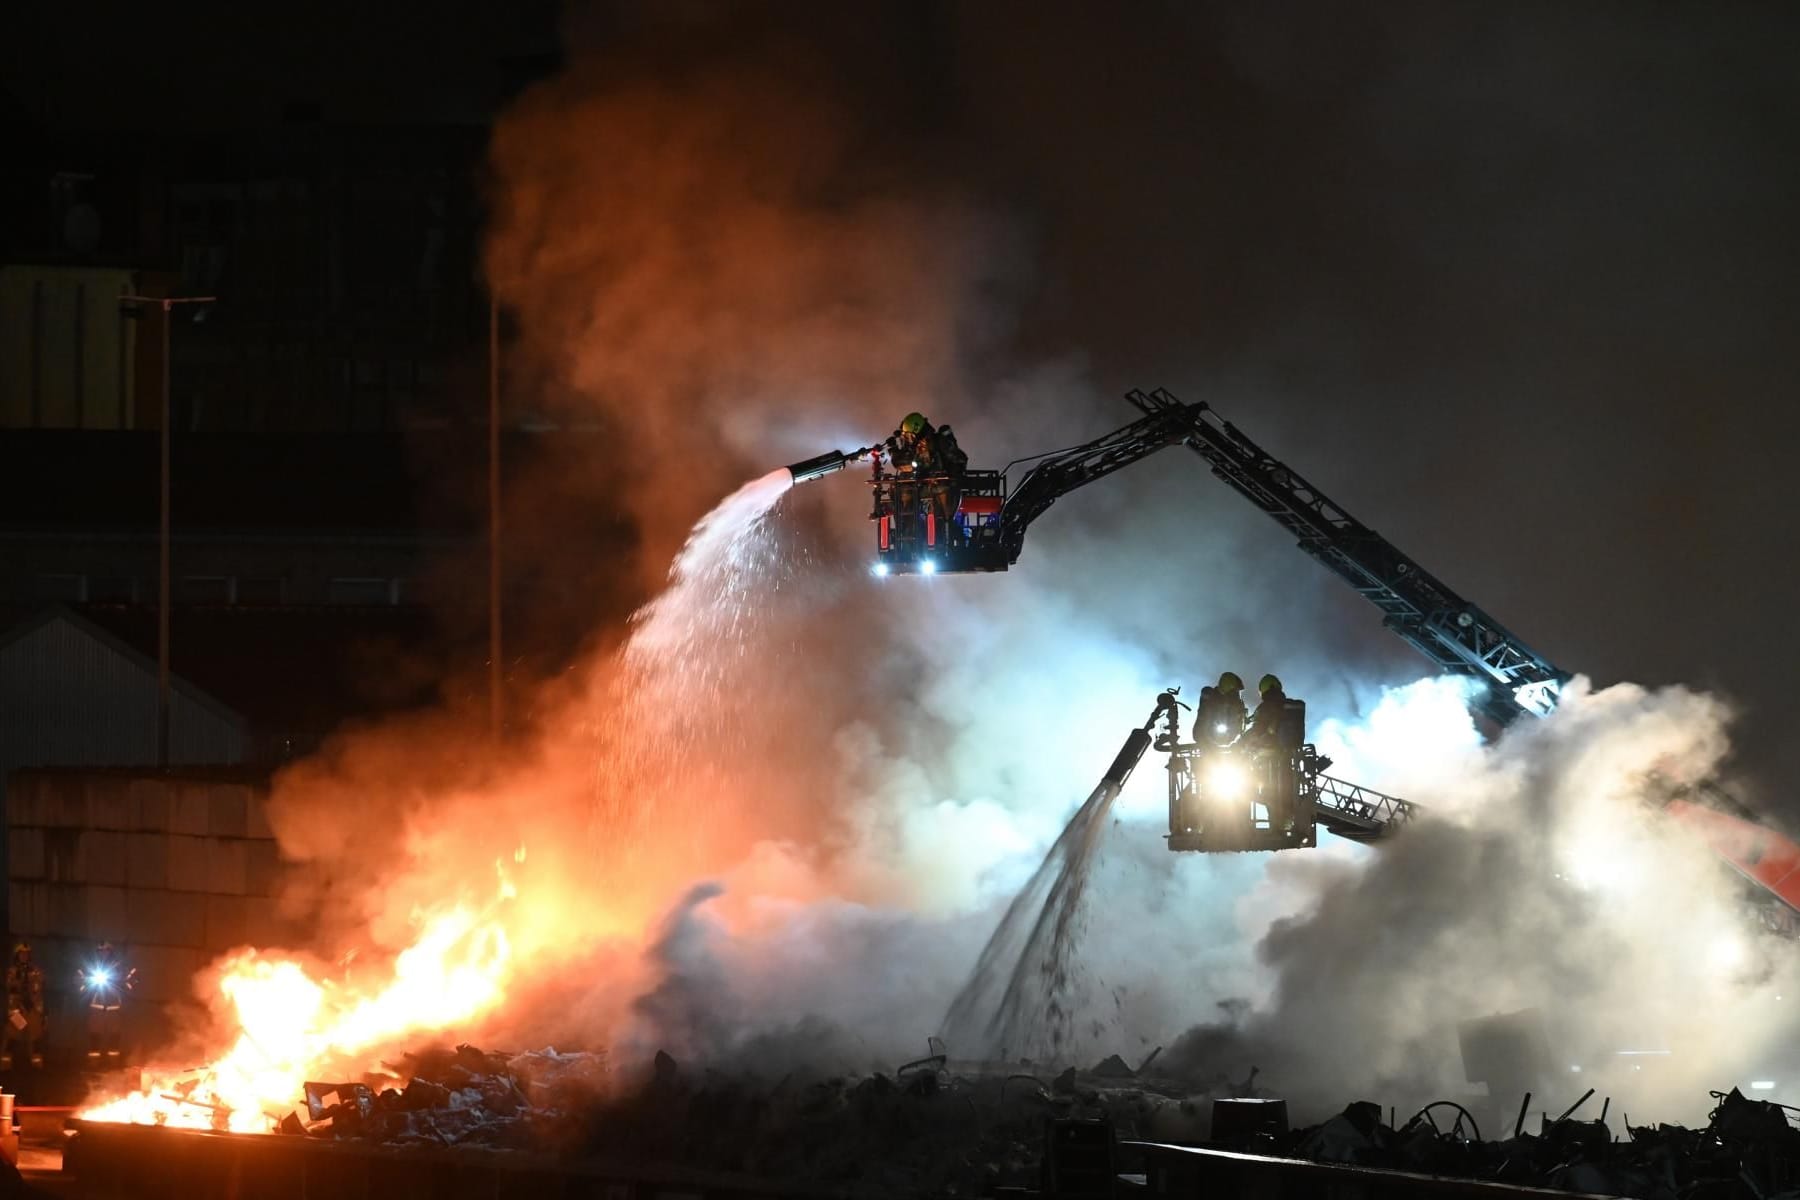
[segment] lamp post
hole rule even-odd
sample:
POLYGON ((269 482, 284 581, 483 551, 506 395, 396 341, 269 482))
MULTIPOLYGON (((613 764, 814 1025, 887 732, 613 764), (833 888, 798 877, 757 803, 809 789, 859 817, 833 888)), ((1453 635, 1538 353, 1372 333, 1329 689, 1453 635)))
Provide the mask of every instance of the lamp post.
POLYGON ((173 305, 215 303, 217 297, 156 297, 125 295, 120 298, 124 303, 157 305, 161 310, 160 526, 159 537, 158 632, 157 766, 169 766, 170 738, 170 667, 169 663, 171 540, 170 461, 172 420, 170 382, 170 329, 173 305))
POLYGON ((500 740, 503 720, 501 655, 502 647, 501 575, 500 448, 499 311, 497 298, 490 286, 488 447, 489 451, 488 507, 489 511, 489 701, 490 737, 496 745, 500 740))

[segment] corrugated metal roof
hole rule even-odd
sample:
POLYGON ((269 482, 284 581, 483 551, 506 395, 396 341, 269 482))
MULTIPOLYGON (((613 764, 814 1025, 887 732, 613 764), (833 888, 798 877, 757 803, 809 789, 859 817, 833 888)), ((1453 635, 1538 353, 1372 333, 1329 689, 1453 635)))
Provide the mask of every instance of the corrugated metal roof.
MULTIPOLYGON (((9 633, 0 644, 0 770, 39 765, 136 765, 156 761, 157 671, 155 662, 66 608, 54 608, 9 633)), ((184 679, 171 680, 170 761, 192 763, 236 763, 245 758, 249 735, 245 717, 184 679)))

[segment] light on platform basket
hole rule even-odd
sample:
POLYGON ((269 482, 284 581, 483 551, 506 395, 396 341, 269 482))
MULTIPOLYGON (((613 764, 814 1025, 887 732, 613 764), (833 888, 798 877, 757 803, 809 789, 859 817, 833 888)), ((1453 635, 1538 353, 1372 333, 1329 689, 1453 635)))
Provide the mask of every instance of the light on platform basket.
POLYGON ((1220 758, 1210 763, 1206 768, 1203 782, 1206 793, 1209 797, 1220 800, 1236 800, 1244 795, 1249 783, 1248 775, 1241 763, 1229 758, 1220 758))
POLYGON ((1729 973, 1742 969, 1749 961, 1749 949, 1744 940, 1733 933, 1728 932, 1717 937, 1707 949, 1707 964, 1717 973, 1729 973))

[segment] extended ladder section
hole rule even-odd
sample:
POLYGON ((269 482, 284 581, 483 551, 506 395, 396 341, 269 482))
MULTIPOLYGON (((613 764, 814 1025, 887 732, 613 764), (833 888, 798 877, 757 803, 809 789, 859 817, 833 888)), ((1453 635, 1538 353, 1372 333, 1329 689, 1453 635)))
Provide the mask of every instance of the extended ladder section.
MULTIPOLYGON (((1164 389, 1127 393, 1142 418, 1086 444, 1039 457, 1003 502, 990 564, 973 569, 1002 569, 1018 560, 1027 526, 1061 496, 1172 445, 1183 444, 1207 462, 1211 471, 1294 535, 1300 547, 1339 576, 1381 612, 1385 626, 1426 656, 1439 672, 1468 678, 1481 685, 1471 699, 1481 713, 1503 727, 1525 714, 1542 717, 1553 712, 1570 674, 1556 667, 1483 610, 1466 600, 1202 403, 1185 403, 1164 389)), ((1712 784, 1698 788, 1712 810, 1672 806, 1670 810, 1712 842, 1716 850, 1769 895, 1779 899, 1800 918, 1800 848, 1766 828, 1712 784), (1784 846, 1794 846, 1794 862, 1762 860, 1784 846), (1740 835, 1746 829, 1757 831, 1745 850, 1740 835)), ((1315 773, 1317 821, 1341 836, 1368 841, 1410 821, 1417 810, 1411 803, 1315 773)), ((1178 834, 1176 813, 1171 820, 1172 839, 1178 834)), ((1170 848, 1205 849, 1201 844, 1175 846, 1170 848)))
POLYGON ((1083 445, 1041 456, 1006 498, 1001 517, 1001 539, 1009 564, 1018 561, 1027 527, 1061 496, 1179 442, 1189 435, 1189 419, 1185 410, 1148 412, 1143 418, 1083 445))
POLYGON ((1317 822, 1331 832, 1346 839, 1364 842, 1373 841, 1397 830, 1410 822, 1419 810, 1419 806, 1409 801, 1325 775, 1315 775, 1312 780, 1316 790, 1313 798, 1317 822))
POLYGON ((1184 404, 1164 389, 1151 392, 1133 391, 1126 397, 1147 415, 1138 425, 1153 423, 1158 431, 1179 423, 1181 441, 1208 462, 1214 473, 1295 535, 1301 548, 1338 574, 1382 612, 1386 626, 1428 657, 1441 672, 1474 678, 1486 686, 1475 701, 1485 715, 1503 725, 1524 714, 1548 715, 1568 674, 1555 667, 1489 615, 1459 595, 1329 499, 1297 473, 1267 453, 1202 403, 1184 404))

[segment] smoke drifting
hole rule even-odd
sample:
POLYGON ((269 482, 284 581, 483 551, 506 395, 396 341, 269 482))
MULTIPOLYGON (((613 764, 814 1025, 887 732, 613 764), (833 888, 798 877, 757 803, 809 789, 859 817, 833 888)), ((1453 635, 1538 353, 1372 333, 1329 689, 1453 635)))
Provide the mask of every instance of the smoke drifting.
POLYGON ((631 509, 644 533, 644 567, 658 577, 692 519, 748 471, 887 430, 908 408, 940 406, 962 393, 958 360, 986 323, 980 294, 994 271, 998 232, 955 191, 897 173, 850 120, 855 98, 838 92, 804 54, 776 53, 649 75, 640 64, 590 59, 526 96, 496 129, 493 148, 497 213, 487 252, 488 274, 518 321, 530 361, 543 372, 536 399, 556 420, 604 427, 615 450, 605 467, 632 482, 631 509))
POLYGON ((1388 696, 1367 725, 1321 729, 1320 743, 1377 786, 1399 786, 1431 806, 1425 820, 1358 862, 1339 856, 1286 856, 1271 864, 1262 889, 1299 901, 1297 914, 1271 921, 1257 948, 1274 990, 1248 1014, 1197 1028, 1170 1050, 1171 1066, 1192 1070, 1250 1059, 1265 1069, 1267 1086, 1292 1088, 1316 1105, 1355 1094, 1407 1103, 1480 1092, 1464 1080, 1454 1026, 1471 1018, 1537 1007, 1544 1013, 1563 1078, 1538 1081, 1571 1100, 1589 1085, 1610 1091, 1632 1113, 1691 1118, 1708 1108, 1706 1093, 1750 1071, 1767 1077, 1790 1022, 1775 997, 1794 984, 1787 944, 1760 944, 1729 873, 1653 805, 1652 771, 1680 781, 1705 777, 1725 751, 1725 712, 1716 700, 1678 688, 1652 692, 1626 684, 1594 692, 1578 684, 1553 719, 1516 728, 1491 747, 1479 746, 1467 725, 1456 738, 1455 687, 1427 682, 1388 696), (1401 740, 1407 728, 1437 741, 1401 740), (1647 1059, 1620 1051, 1667 1051, 1647 1059))

